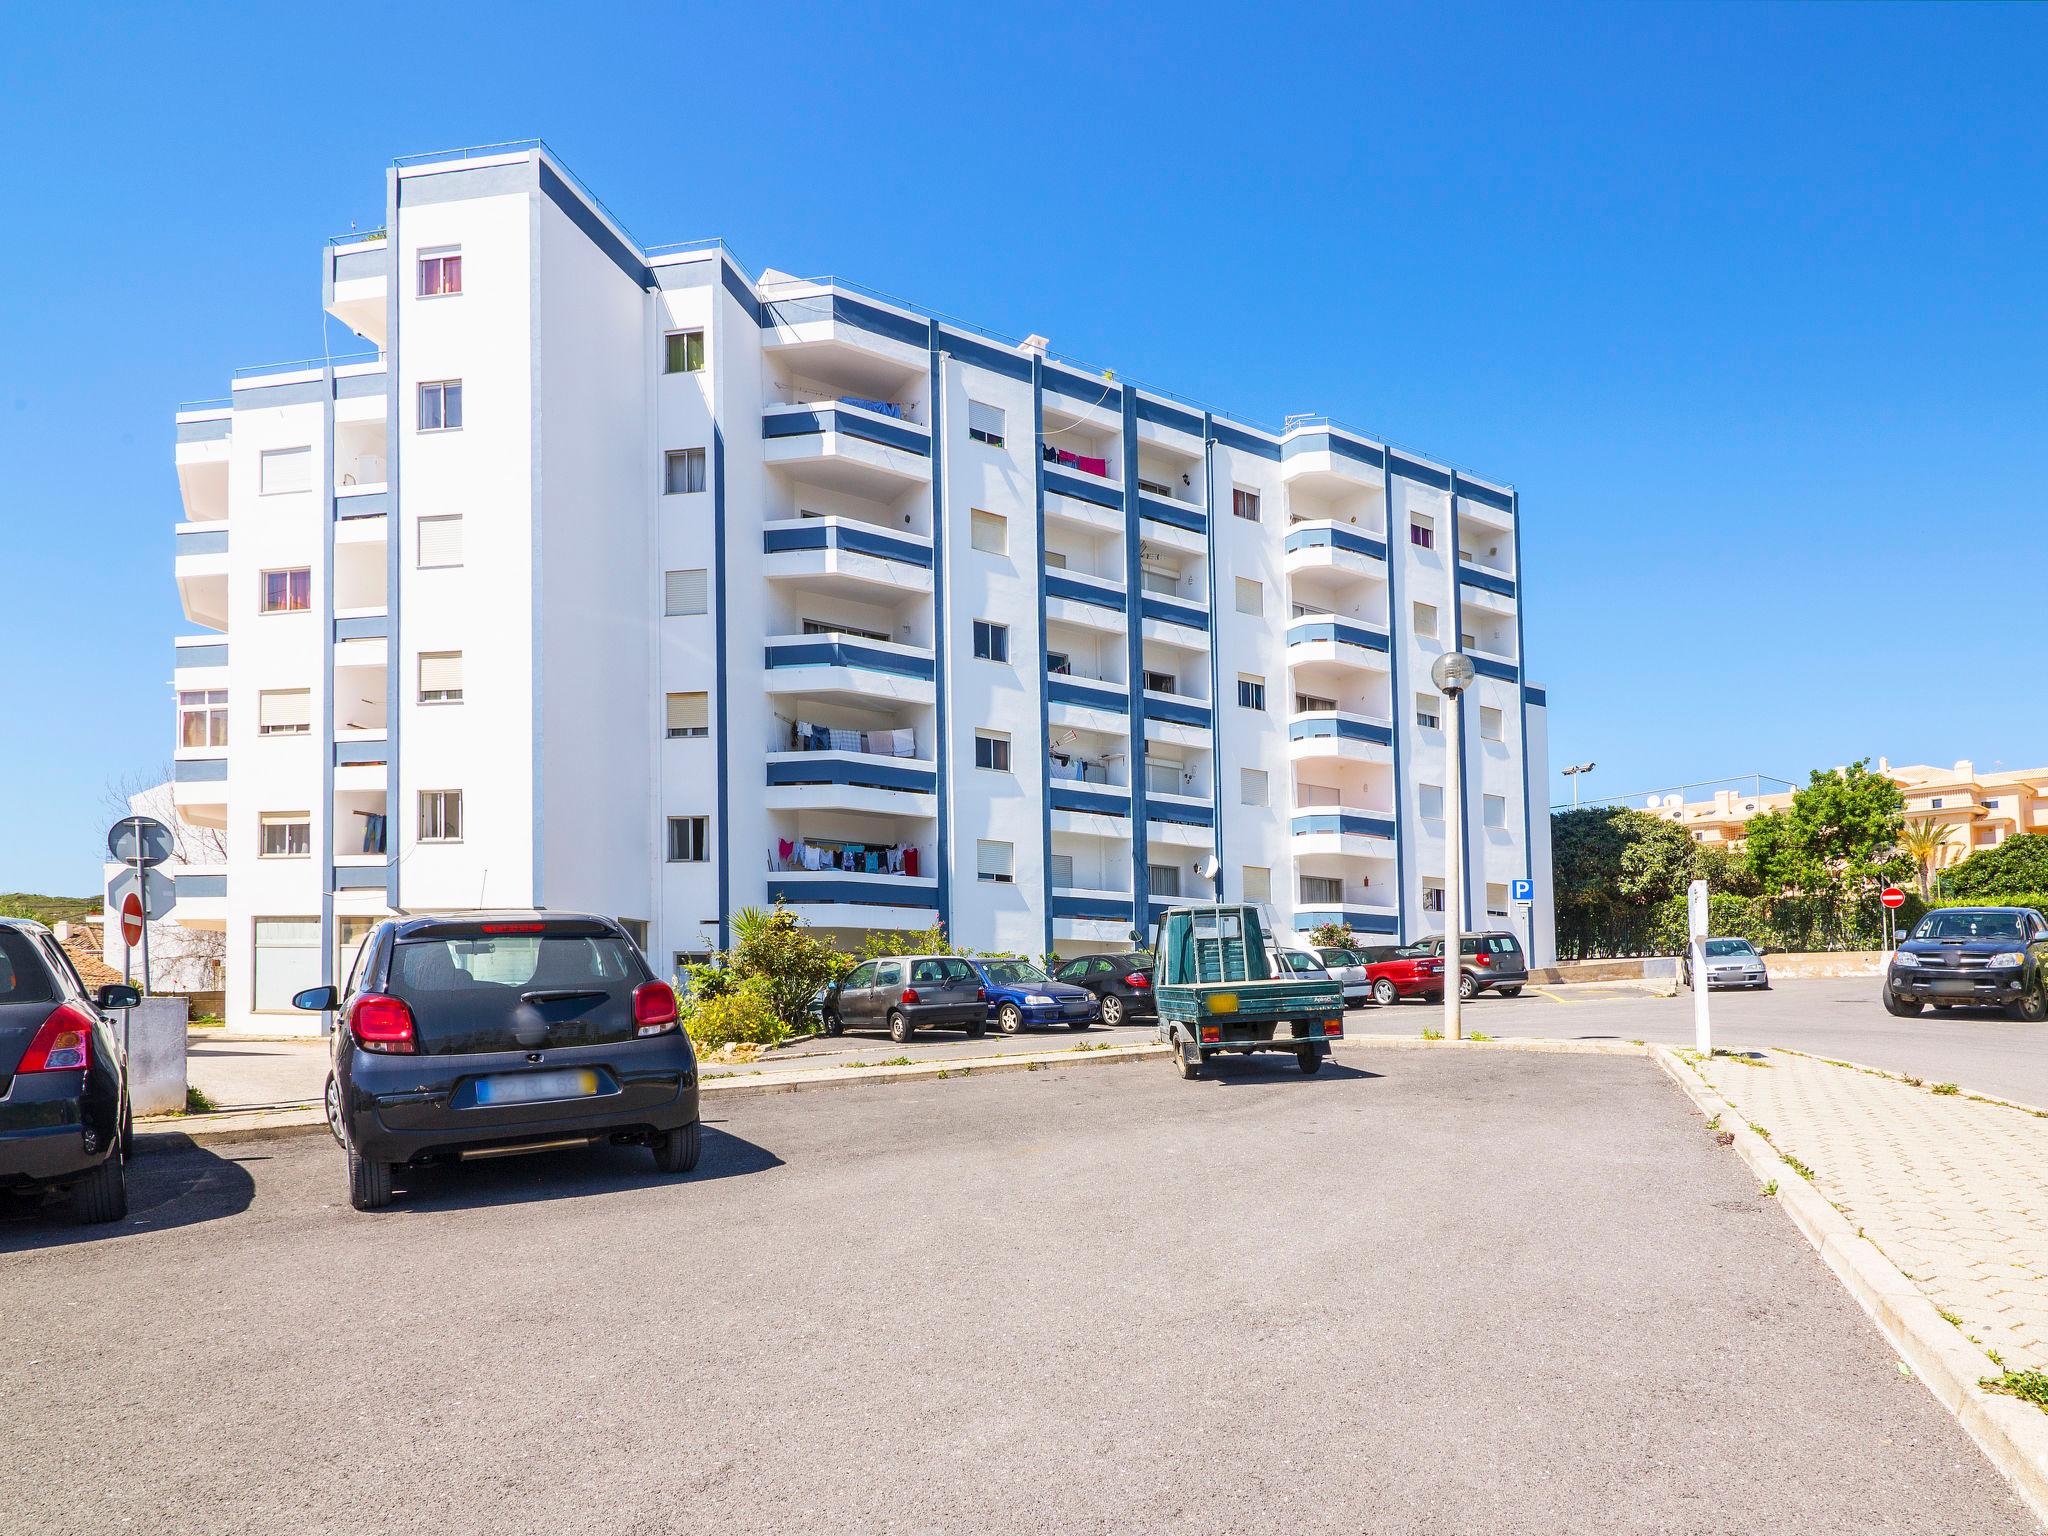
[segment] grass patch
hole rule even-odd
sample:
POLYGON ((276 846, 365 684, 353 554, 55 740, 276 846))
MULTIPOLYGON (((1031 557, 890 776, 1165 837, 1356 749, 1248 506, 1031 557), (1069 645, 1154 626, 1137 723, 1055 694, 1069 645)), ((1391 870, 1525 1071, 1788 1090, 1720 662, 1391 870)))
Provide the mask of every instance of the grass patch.
POLYGON ((218 1106, 202 1089, 188 1086, 184 1113, 190 1114, 202 1114, 215 1112, 218 1106))
POLYGON ((1721 1123, 1721 1115, 1717 1112, 1707 1123, 1706 1127, 1710 1132, 1715 1131, 1719 1131, 1721 1123))
POLYGON ((1761 1194, 1767 1198, 1772 1198, 1777 1195, 1779 1187, 1777 1179, 1771 1179, 1762 1187, 1761 1194))
POLYGON ((1952 1082, 1945 1082, 1934 1085, 1931 1091, 1938 1096, 1953 1096, 1959 1093, 1958 1085, 1952 1082))
POLYGON ((1422 1032, 1422 1039, 1439 1041, 1444 1038, 1443 1032, 1439 1029, 1425 1027, 1422 1032))
POLYGON ((853 1061, 844 1064, 850 1068, 857 1068, 908 1066, 914 1064, 911 1058, 904 1056, 872 1062, 860 1061, 853 1061))
POLYGON ((225 1021, 223 1016, 215 1014, 202 1014, 188 1020, 188 1028, 195 1029, 223 1029, 225 1021))
POLYGON ((1748 1127, 1751 1131, 1767 1142, 1771 1142, 1771 1133, 1766 1129, 1757 1123, 1749 1122, 1748 1127))
POLYGON ((1924 1079, 1917 1076, 1907 1075, 1902 1079, 1908 1086, 1919 1087, 1925 1086, 1924 1079))
POLYGON ((2030 1370, 2017 1372, 2006 1368, 2000 1376, 1982 1378, 1979 1385, 1988 1391, 2018 1398, 2032 1403, 2048 1412, 2048 1372, 2030 1370))
POLYGON ((1960 1329, 1963 1325, 1962 1320, 1957 1314, 1945 1309, 1937 1308, 1938 1315, 1952 1326, 1960 1329))
POLYGON ((1465 1038, 1475 1042, 1486 1042, 1490 1041, 1494 1038, 1486 1033, 1474 1031, 1465 1038))
POLYGON ((1814 1179, 1814 1170, 1790 1153, 1781 1153, 1781 1157, 1784 1163, 1809 1182, 1814 1179))
POLYGON ((1070 1048, 1074 1051, 1082 1052, 1106 1050, 1111 1048, 1111 1042, 1104 1041, 1100 1042, 1081 1042, 1070 1048))

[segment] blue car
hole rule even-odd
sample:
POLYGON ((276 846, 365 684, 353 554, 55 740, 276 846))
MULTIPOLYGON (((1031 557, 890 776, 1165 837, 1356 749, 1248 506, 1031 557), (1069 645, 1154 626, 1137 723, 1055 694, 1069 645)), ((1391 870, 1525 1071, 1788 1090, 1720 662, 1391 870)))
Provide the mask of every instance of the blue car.
POLYGON ((988 1015, 1005 1033, 1018 1034, 1027 1024, 1048 1025, 1063 1023, 1072 1030, 1086 1030, 1100 1017, 1100 1001, 1082 987, 1052 980, 1040 967, 1027 961, 1002 959, 978 960, 970 961, 983 980, 987 995, 988 1015))

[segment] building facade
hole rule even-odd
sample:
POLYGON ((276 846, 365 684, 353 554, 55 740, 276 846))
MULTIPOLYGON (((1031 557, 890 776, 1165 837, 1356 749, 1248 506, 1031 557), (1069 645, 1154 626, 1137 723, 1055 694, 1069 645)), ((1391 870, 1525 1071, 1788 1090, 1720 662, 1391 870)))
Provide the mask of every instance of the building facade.
POLYGON ((1284 927, 1344 920, 1362 934, 1412 938, 1441 927, 1445 864, 1443 701, 1430 690, 1430 660, 1461 640, 1481 673, 1465 702, 1467 926, 1514 926, 1551 956, 1544 691, 1524 681, 1517 494, 1314 419, 1272 433, 1057 358, 1039 337, 1017 344, 835 281, 747 274, 722 246, 639 247, 541 146, 400 163, 388 173, 385 229, 326 248, 324 306, 374 351, 237 374, 229 399, 179 411, 177 580, 194 632, 177 640, 177 812, 226 834, 228 867, 180 891, 180 918, 226 928, 230 1025, 276 1028, 290 991, 334 972, 378 915, 496 904, 594 910, 627 920, 658 964, 720 946, 732 910, 779 901, 839 941, 942 924, 962 945, 1034 954, 1122 948, 1176 897, 1266 901, 1284 927), (1534 880, 1533 913, 1510 908, 1511 882, 1534 880))

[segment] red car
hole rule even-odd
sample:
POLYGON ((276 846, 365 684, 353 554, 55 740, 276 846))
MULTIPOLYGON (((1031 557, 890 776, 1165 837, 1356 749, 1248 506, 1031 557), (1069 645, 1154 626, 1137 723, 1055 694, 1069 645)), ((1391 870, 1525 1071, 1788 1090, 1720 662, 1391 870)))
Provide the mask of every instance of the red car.
POLYGON ((1443 993, 1443 961, 1431 953, 1425 944, 1404 946, 1369 946, 1355 948, 1354 952, 1365 967, 1373 1003, 1386 1007, 1406 998, 1419 997, 1431 1002, 1441 1001, 1443 993))

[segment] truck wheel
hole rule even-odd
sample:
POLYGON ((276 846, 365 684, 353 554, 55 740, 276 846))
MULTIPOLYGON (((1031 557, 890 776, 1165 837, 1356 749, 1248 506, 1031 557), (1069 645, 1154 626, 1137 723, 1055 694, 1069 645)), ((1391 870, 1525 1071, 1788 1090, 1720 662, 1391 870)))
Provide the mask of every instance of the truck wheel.
POLYGON ((1320 1071, 1323 1064, 1323 1055, 1313 1048, 1304 1048, 1297 1053, 1297 1059, 1300 1071, 1305 1075, 1313 1075, 1320 1071))
POLYGON ((1184 1049, 1176 1048, 1174 1058, 1176 1071, 1181 1080, 1197 1080, 1202 1074, 1202 1062, 1190 1060, 1184 1049))
POLYGON ((2048 1017, 2048 995, 2038 985, 2028 991, 2008 1007, 2008 1016, 2019 1021, 2037 1023, 2048 1017))
POLYGON ((1389 978, 1381 977, 1373 983, 1371 996, 1374 1003, 1379 1006, 1390 1007, 1398 1004, 1399 994, 1395 985, 1389 978))
POLYGON ((69 1209, 72 1219, 79 1224, 101 1224, 121 1219, 127 1213, 128 1205, 125 1183, 125 1159, 123 1145, 117 1144, 102 1161, 72 1187, 69 1193, 69 1209))
POLYGON ((1012 1035, 1022 1032, 1023 1021, 1020 1009, 1013 1003, 1004 1003, 998 1011, 998 1023, 1003 1033, 1012 1035))
POLYGON ((1107 994, 1101 1000, 1101 1021, 1107 1027, 1119 1027, 1124 1021, 1125 1008, 1122 999, 1113 994, 1107 994))
POLYGON ((1917 1015, 1922 1011, 1922 1004, 1919 1000, 1898 998, 1887 985, 1882 994, 1884 1006, 1888 1014, 1898 1017, 1909 1017, 1917 1015))
POLYGON ((890 1037, 896 1043, 910 1043, 916 1029, 899 1010, 892 1009, 888 1016, 888 1026, 890 1037))

